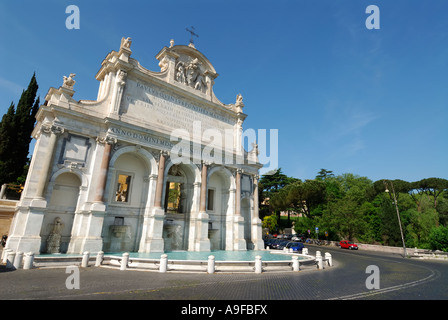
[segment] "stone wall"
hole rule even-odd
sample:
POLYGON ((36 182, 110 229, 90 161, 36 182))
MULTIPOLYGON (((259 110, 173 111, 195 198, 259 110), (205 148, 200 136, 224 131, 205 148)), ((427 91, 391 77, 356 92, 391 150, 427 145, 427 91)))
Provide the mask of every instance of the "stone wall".
POLYGON ((16 205, 17 205, 18 201, 12 200, 0 200, 0 238, 3 234, 4 235, 9 233, 10 226, 14 215, 16 205))

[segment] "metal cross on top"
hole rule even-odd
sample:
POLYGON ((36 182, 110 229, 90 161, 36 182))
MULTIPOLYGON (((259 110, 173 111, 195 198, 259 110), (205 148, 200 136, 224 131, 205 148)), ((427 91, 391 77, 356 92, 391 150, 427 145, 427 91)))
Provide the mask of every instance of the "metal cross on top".
POLYGON ((190 41, 191 44, 194 44, 193 37, 194 36, 199 37, 199 35, 197 35, 194 31, 195 29, 192 25, 191 28, 193 30, 191 30, 187 28, 186 29, 189 33, 190 31, 191 36, 190 41))

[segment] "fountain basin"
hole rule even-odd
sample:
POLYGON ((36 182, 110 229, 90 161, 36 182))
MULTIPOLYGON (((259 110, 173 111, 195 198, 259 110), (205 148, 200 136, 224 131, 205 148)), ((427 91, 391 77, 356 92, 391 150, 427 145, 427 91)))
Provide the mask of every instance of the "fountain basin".
MULTIPOLYGON (((153 271, 158 271, 160 264, 160 258, 162 254, 166 254, 168 261, 168 271, 189 272, 207 272, 208 256, 215 256, 215 272, 242 272, 253 273, 255 266, 255 256, 261 256, 263 272, 275 271, 280 272, 291 271, 292 265, 292 256, 297 256, 301 264, 314 263, 314 257, 309 255, 291 254, 280 252, 273 254, 266 250, 256 251, 252 250, 246 251, 218 251, 202 252, 174 251, 162 253, 129 253, 128 269, 135 269, 153 271)), ((103 264, 115 267, 121 265, 121 253, 114 253, 112 254, 105 254, 105 258, 103 264)))
MULTIPOLYGON (((292 262, 293 256, 296 256, 301 264, 313 264, 315 260, 314 256, 293 253, 289 253, 282 251, 257 250, 239 251, 228 251, 220 250, 216 251, 202 252, 178 251, 173 251, 162 253, 143 253, 129 252, 127 269, 133 270, 154 271, 159 272, 161 256, 167 254, 168 266, 167 270, 171 272, 207 272, 208 256, 214 256, 215 272, 226 272, 230 273, 234 272, 253 273, 255 269, 255 257, 260 256, 262 263, 263 272, 268 272, 272 271, 281 272, 285 272, 292 271, 292 262)), ((36 255, 34 262, 35 267, 62 267, 72 265, 81 265, 82 255, 52 254, 36 255)), ((105 253, 102 260, 101 267, 121 268, 123 253, 105 253)), ((96 254, 91 254, 89 260, 89 265, 95 265, 96 254)))

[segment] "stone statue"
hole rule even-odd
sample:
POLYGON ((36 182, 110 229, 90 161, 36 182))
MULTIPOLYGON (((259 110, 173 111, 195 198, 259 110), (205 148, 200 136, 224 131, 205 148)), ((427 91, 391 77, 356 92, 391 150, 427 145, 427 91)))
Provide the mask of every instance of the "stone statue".
POLYGON ((201 90, 204 85, 205 85, 204 80, 204 79, 201 73, 198 73, 197 78, 196 76, 196 80, 195 87, 194 88, 198 90, 201 90))
POLYGON ((63 87, 67 88, 72 90, 74 85, 76 82, 73 78, 77 75, 73 73, 72 72, 69 76, 69 77, 64 76, 63 79, 63 87))
POLYGON ((120 70, 120 73, 119 71, 117 82, 121 87, 125 85, 127 74, 125 71, 120 70))
POLYGON ((167 57, 164 57, 159 63, 159 67, 161 68, 161 72, 163 72, 167 69, 169 65, 169 61, 168 61, 167 57))
POLYGON ((198 90, 201 90, 204 84, 204 79, 202 73, 200 69, 200 64, 199 59, 195 58, 188 64, 187 69, 188 70, 187 79, 188 84, 198 90))
POLYGON ((130 49, 130 47, 132 43, 132 39, 130 37, 126 38, 123 37, 121 41, 121 44, 120 49, 124 48, 129 49, 130 49))
POLYGON ((54 221, 53 228, 49 235, 47 239, 47 253, 60 253, 61 235, 64 225, 61 218, 57 217, 54 221))
POLYGON ((182 83, 186 83, 186 79, 185 70, 184 66, 182 62, 180 62, 177 67, 176 79, 177 81, 182 83))
POLYGON ((259 155, 259 151, 258 144, 254 142, 253 141, 252 146, 253 148, 251 152, 255 154, 257 156, 259 155))
POLYGON ((241 94, 238 94, 236 100, 236 105, 242 105, 243 103, 243 98, 241 94))
POLYGON ((295 227, 295 221, 292 222, 292 227, 291 228, 292 230, 291 231, 292 235, 295 235, 296 234, 295 227))

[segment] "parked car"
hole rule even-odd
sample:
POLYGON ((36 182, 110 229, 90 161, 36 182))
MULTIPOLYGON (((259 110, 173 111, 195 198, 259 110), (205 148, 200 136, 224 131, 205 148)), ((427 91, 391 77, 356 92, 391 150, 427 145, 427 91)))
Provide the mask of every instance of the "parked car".
POLYGON ((274 238, 269 240, 272 240, 267 243, 267 247, 270 249, 274 249, 274 245, 275 247, 276 245, 279 241, 281 241, 280 239, 274 238))
POLYGON ((275 242, 271 243, 270 247, 271 249, 282 250, 284 247, 288 242, 287 240, 279 239, 278 238, 275 242))
POLYGON ((291 240, 294 241, 299 241, 303 242, 304 240, 304 236, 302 235, 295 235, 293 236, 292 236, 291 240))
POLYGON ((276 248, 276 249, 281 250, 283 250, 287 244, 288 244, 289 240, 284 240, 280 242, 279 242, 276 248))
POLYGON ((271 238, 269 239, 265 239, 264 241, 265 249, 271 246, 269 245, 274 241, 277 239, 271 238))
POLYGON ((304 247, 304 246, 302 242, 291 241, 286 244, 285 248, 294 250, 292 251, 294 252, 301 252, 304 247))
POLYGON ((358 250, 358 246, 354 243, 350 241, 346 240, 343 240, 342 242, 341 240, 339 244, 341 248, 345 248, 351 250, 358 250))

